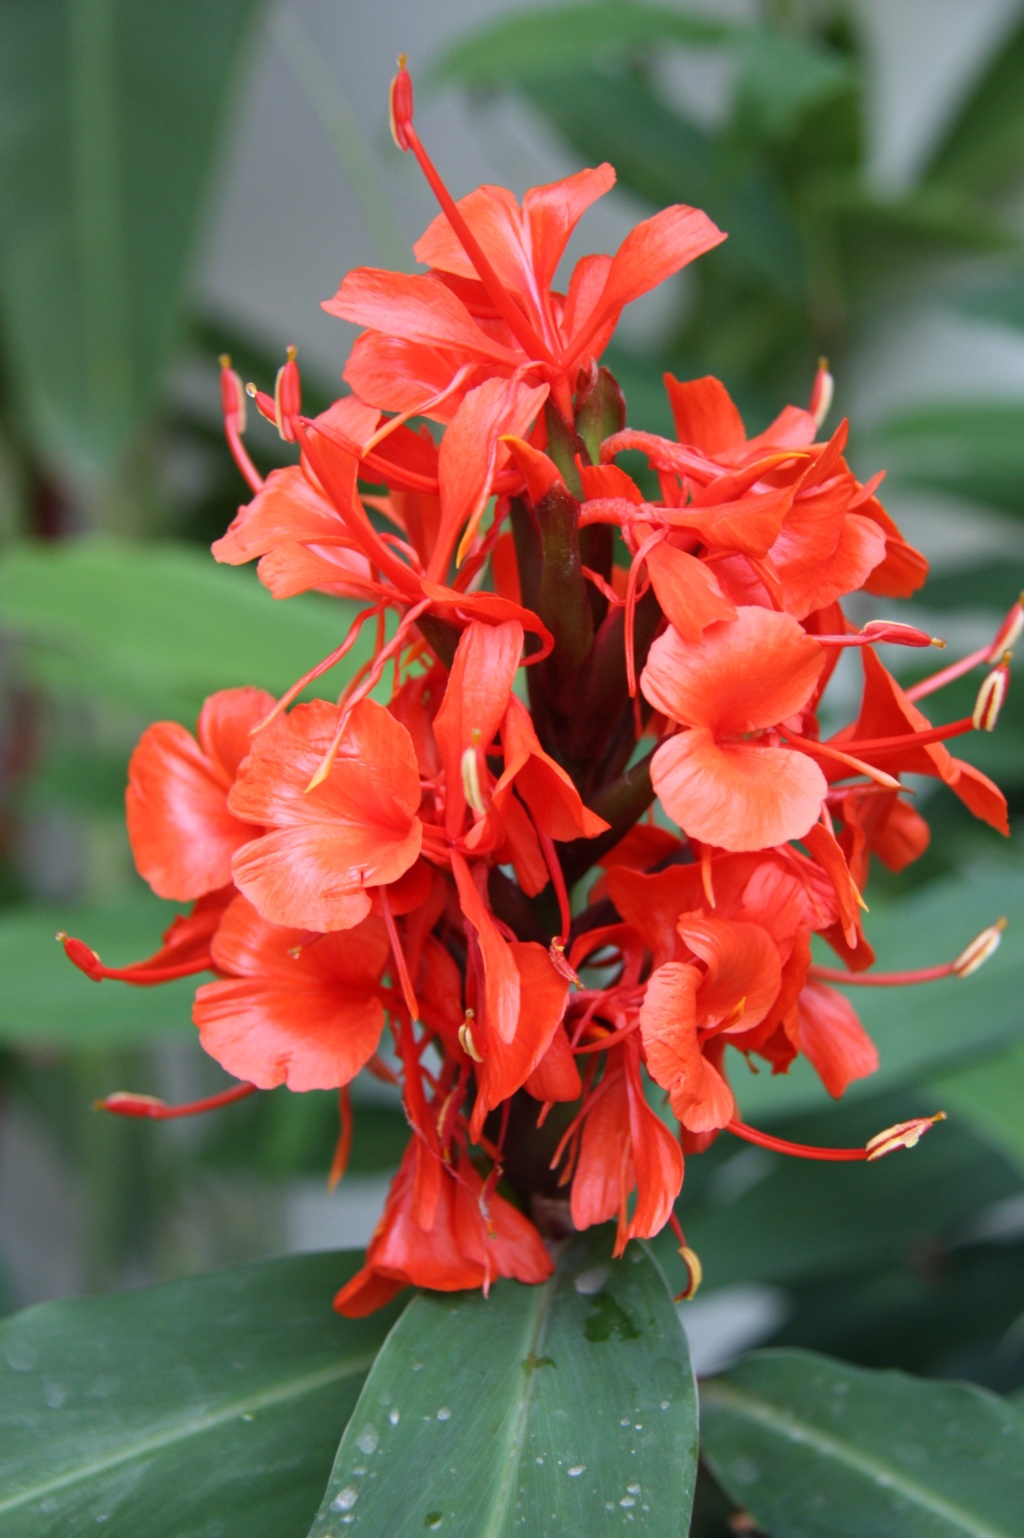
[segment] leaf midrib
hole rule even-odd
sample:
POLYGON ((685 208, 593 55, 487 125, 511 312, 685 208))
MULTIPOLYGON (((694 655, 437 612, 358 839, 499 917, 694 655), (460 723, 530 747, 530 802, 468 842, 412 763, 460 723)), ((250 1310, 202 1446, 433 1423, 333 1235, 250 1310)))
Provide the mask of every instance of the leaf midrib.
MULTIPOLYGON (((500 1538, 518 1477, 530 1403, 533 1395, 533 1382, 537 1372, 531 1370, 525 1373, 525 1381, 514 1412, 507 1420, 508 1434, 506 1440, 508 1454, 504 1461, 505 1473, 497 1488, 487 1525, 481 1529, 480 1538, 500 1538)), ((562 1277, 557 1270, 542 1288, 535 1315, 526 1343, 526 1361, 533 1361, 540 1355, 556 1294, 562 1277)))
POLYGON ((777 1434, 788 1435, 790 1440, 808 1445, 823 1455, 864 1475, 885 1490, 899 1493, 945 1523, 957 1534, 967 1534, 971 1538, 1018 1538, 1012 1531, 983 1523, 955 1503, 933 1493, 905 1475, 901 1469, 864 1450, 839 1441, 773 1403, 761 1400, 730 1385, 712 1381, 701 1385, 702 1403, 733 1409, 777 1434))
POLYGON ((151 1436, 135 1441, 117 1453, 90 1462, 0 1501, 0 1514, 16 1510, 78 1483, 98 1477, 134 1460, 148 1457, 195 1436, 203 1435, 247 1413, 255 1414, 348 1378, 367 1373, 377 1354, 375 1350, 340 1364, 318 1370, 257 1394, 227 1402, 215 1411, 199 1417, 192 1416, 151 1436))

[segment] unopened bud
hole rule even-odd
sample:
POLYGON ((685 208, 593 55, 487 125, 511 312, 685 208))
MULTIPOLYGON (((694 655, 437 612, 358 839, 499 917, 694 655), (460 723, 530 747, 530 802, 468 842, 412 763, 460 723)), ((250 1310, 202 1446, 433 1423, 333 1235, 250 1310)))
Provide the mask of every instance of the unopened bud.
POLYGON ((701 1263, 696 1253, 686 1245, 680 1247, 679 1254, 688 1272, 688 1279, 687 1286, 675 1298, 675 1302, 686 1301, 692 1299, 701 1285, 703 1273, 701 1263))
POLYGON ((1006 917, 1001 917, 997 922, 980 932, 968 945, 952 963, 952 973, 958 977, 964 978, 973 974, 995 953, 1001 943, 1002 933, 1007 925, 1006 917))
POLYGON ((819 430, 827 417, 834 397, 834 379, 828 368, 827 360, 823 357, 819 362, 818 369, 812 389, 809 405, 809 410, 819 430))
POLYGON ((480 774, 479 751, 474 747, 469 747, 464 750, 461 760, 462 783, 466 801, 475 813, 480 816, 486 815, 487 809, 482 788, 480 774))
POLYGON ((301 413, 301 384, 299 370, 296 361, 296 348, 290 345, 287 350, 287 361, 278 371, 275 384, 274 400, 276 424, 281 438, 287 442, 297 441, 293 422, 301 413))
POLYGON ((399 149, 407 151, 411 148, 406 129, 412 124, 413 112, 413 87, 411 77, 406 69, 407 57, 404 53, 398 56, 398 71, 391 85, 389 106, 390 126, 394 141, 399 149))
POLYGON ((872 1138, 865 1145, 869 1163, 902 1148, 912 1149, 933 1125, 946 1119, 946 1112, 940 1112, 930 1117, 921 1117, 889 1127, 872 1138))
POLYGON ((220 379, 221 406, 225 422, 231 425, 239 435, 244 435, 247 419, 246 392, 240 376, 231 366, 231 357, 225 353, 220 356, 219 361, 221 370, 220 379))
POLYGON ((1005 651, 999 665, 986 677, 980 687, 972 715, 972 723, 975 729, 991 732, 996 726, 1008 685, 1008 666, 1010 659, 1010 653, 1005 651))

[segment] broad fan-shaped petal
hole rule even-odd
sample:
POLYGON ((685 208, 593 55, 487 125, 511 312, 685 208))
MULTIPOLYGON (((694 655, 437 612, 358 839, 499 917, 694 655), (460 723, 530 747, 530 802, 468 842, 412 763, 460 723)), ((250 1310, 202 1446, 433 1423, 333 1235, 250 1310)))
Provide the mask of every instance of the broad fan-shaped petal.
POLYGON ((659 747, 650 766, 653 786, 666 811, 688 835, 729 851, 754 851, 801 838, 817 820, 828 786, 821 769, 805 754, 781 747, 752 744, 719 745, 704 727, 678 733, 659 747))

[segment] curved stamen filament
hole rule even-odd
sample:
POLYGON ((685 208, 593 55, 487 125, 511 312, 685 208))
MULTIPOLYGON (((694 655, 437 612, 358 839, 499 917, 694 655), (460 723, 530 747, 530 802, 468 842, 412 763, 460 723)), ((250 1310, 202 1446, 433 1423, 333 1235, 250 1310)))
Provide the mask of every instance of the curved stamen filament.
POLYGON ((116 1092, 105 1098, 94 1102, 94 1108, 127 1117, 161 1120, 170 1120, 210 1112, 248 1097, 257 1092, 258 1086, 248 1083, 243 1083, 205 1099, 174 1106, 170 1106, 157 1097, 129 1092, 116 1092))

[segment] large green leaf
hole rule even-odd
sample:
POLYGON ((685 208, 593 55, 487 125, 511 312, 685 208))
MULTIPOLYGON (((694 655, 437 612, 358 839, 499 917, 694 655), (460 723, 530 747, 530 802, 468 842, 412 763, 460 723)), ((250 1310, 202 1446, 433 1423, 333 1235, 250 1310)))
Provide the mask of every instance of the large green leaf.
MULTIPOLYGON (((880 1069, 871 1077, 852 1084, 845 1093, 851 1101, 876 1093, 883 1087, 922 1080, 1020 1041, 1024 1027, 1019 1001, 1024 991, 1024 873, 1008 861, 983 864, 882 905, 865 917, 865 930, 878 954, 878 970, 901 970, 954 959, 974 934, 1004 914, 1010 922, 999 951, 971 977, 898 988, 850 988, 847 993, 880 1052, 880 1069)), ((754 1121, 825 1103, 825 1093, 805 1060, 799 1060, 787 1076, 750 1075, 738 1067, 732 1082, 746 1117, 754 1121)))
POLYGON ((688 46, 721 44, 735 35, 734 27, 705 15, 641 3, 621 5, 609 0, 521 10, 471 34, 439 58, 432 67, 431 78, 436 82, 452 80, 475 86, 501 81, 516 82, 557 75, 613 51, 672 43, 688 46))
MULTIPOLYGON (((723 1136, 709 1153, 690 1160, 678 1209, 689 1242, 700 1255, 708 1289, 743 1282, 780 1284, 902 1262, 910 1254, 934 1253, 956 1240, 988 1205, 1023 1194, 1019 1172, 972 1134, 957 1114, 955 1101, 949 1104, 951 1122, 936 1129, 918 1148, 874 1163, 836 1163, 787 1157, 723 1136)), ((773 1131, 788 1140, 815 1147, 859 1147, 873 1134, 922 1110, 920 1099, 901 1092, 773 1123, 773 1131)), ((667 1229, 654 1243, 670 1275, 678 1268, 671 1235, 667 1229)), ((938 1098, 928 1108, 947 1104, 938 1098)))
POLYGON ((234 82, 257 0, 181 0, 156 7, 147 0, 41 0, 35 3, 0 7, 0 305, 11 357, 7 379, 43 453, 85 469, 109 466, 150 407, 182 322, 182 299, 226 99, 234 82))
POLYGON ((1019 515, 1024 513, 1024 406, 1017 401, 945 401, 921 406, 891 418, 878 430, 873 447, 895 481, 937 489, 1019 515))
POLYGON ((361 1257, 341 1254, 299 1257, 246 1266, 135 1293, 36 1307, 0 1324, 0 1526, 6 1538, 66 1538, 98 1529, 117 1538, 302 1538, 315 1511, 338 1439, 395 1310, 353 1323, 331 1313, 332 1291, 352 1273, 361 1257))
POLYGON ((1019 24, 1009 35, 977 77, 960 106, 949 121, 925 171, 930 181, 961 187, 972 195, 998 193, 1019 180, 1024 146, 1024 102, 1020 87, 1024 58, 1024 24, 1019 24))
MULTIPOLYGON (((217 565, 207 553, 180 545, 91 539, 55 544, 20 544, 0 557, 0 625, 30 640, 32 659, 57 690, 121 700, 154 715, 173 714, 192 726, 205 695, 219 688, 253 683, 279 694, 341 642, 354 612, 351 603, 307 595, 276 604, 251 571, 217 565)), ((350 653, 345 666, 352 671, 367 656, 372 635, 350 653)))
POLYGON ((774 1538, 940 1538, 1019 1538, 1024 1501, 1024 1417, 1014 1406, 984 1391, 962 1384, 916 1380, 899 1373, 862 1371, 810 1353, 783 1351, 754 1354, 724 1376, 701 1386, 702 1450, 721 1485, 774 1538))
POLYGON ((10 909, 0 912, 0 1042, 24 1047, 94 1049, 153 1040, 170 1035, 192 1036, 191 1007, 197 980, 186 978, 147 989, 111 981, 95 984, 69 962, 53 937, 60 928, 80 938, 100 953, 106 965, 122 966, 150 954, 159 947, 160 937, 178 910, 156 899, 140 885, 136 896, 105 905, 10 909))
POLYGON ((930 1091, 953 1111, 959 1113, 1024 1169, 1024 1044, 1008 1052, 947 1074, 933 1082, 930 1091))
POLYGON ((374 1365, 339 1449, 324 1501, 309 1538, 352 1532, 391 1538, 417 1538, 434 1529, 453 1538, 497 1538, 514 1532, 584 1534, 591 1538, 626 1532, 669 1538, 687 1533, 695 1479, 696 1404, 686 1342, 660 1272, 643 1247, 635 1246, 623 1262, 611 1262, 608 1231, 574 1240, 560 1261, 554 1278, 539 1288, 500 1281, 488 1297, 421 1295, 409 1306, 374 1365))

